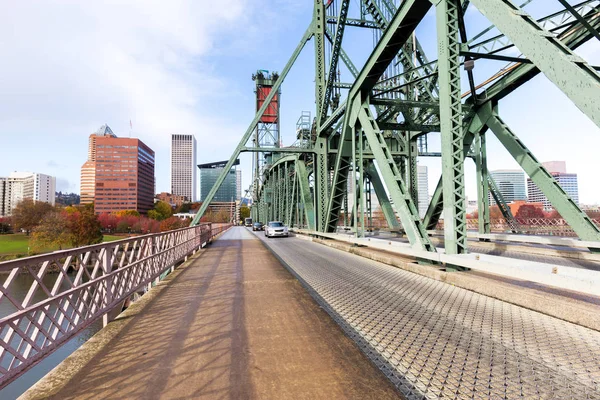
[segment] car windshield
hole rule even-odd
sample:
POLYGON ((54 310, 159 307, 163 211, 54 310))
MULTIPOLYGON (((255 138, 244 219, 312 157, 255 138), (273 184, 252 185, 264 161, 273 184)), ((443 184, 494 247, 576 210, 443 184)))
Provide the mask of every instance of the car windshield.
POLYGON ((282 222, 270 222, 269 225, 271 227, 282 227, 284 226, 282 222))
POLYGON ((257 222, 253 224, 256 226, 259 226, 263 224, 259 222, 257 222))

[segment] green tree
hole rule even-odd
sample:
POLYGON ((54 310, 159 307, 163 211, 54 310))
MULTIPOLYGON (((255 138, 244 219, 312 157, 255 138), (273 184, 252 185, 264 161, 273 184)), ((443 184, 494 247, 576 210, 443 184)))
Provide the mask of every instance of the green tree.
POLYGON ((155 205, 154 209, 148 212, 148 217, 156 220, 161 221, 170 218, 173 214, 173 210, 171 206, 167 203, 163 201, 158 201, 155 205))
POLYGON ((246 206, 242 206, 241 208, 240 206, 240 219, 243 220, 250 217, 250 208, 246 206))
POLYGON ((32 245, 33 249, 40 251, 47 248, 53 248, 57 247, 60 249, 70 244, 72 240, 72 235, 69 228, 69 223, 66 215, 58 211, 51 211, 44 216, 39 225, 35 227, 32 237, 32 245))
POLYGON ((31 199, 25 199, 19 202, 12 212, 12 218, 16 230, 25 230, 27 235, 37 227, 43 219, 45 215, 53 210, 53 206, 44 202, 35 202, 31 199))

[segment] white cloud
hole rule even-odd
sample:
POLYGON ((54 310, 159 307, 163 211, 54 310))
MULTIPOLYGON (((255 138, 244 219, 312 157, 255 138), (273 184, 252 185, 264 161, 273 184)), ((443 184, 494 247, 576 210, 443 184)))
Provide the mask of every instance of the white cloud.
MULTIPOLYGON (((72 154, 78 158, 70 163, 79 166, 85 156, 85 144, 88 134, 107 121, 119 135, 127 135, 129 119, 134 123, 133 133, 160 152, 167 152, 169 134, 175 132, 193 132, 205 147, 223 139, 214 132, 226 132, 239 138, 246 121, 225 120, 226 114, 217 116, 202 112, 215 97, 230 90, 235 91, 230 82, 219 76, 211 62, 212 54, 230 46, 238 46, 231 34, 232 26, 251 28, 248 0, 221 0, 219 4, 190 0, 168 1, 159 0, 101 1, 60 0, 44 2, 25 0, 16 2, 0 0, 0 47, 3 53, 2 73, 0 79, 0 135, 53 135, 57 138, 77 137, 77 149, 73 143, 72 154)), ((78 171, 68 178, 76 180, 78 171)), ((166 164, 160 167, 169 173, 166 164)), ((249 36, 239 35, 246 41, 249 36)))

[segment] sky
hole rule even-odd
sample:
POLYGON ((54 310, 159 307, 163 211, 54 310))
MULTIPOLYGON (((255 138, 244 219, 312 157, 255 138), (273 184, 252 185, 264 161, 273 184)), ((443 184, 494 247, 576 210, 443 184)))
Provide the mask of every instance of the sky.
MULTIPOLYGON (((80 167, 86 161, 88 136, 103 124, 107 123, 118 136, 139 138, 156 151, 156 191, 169 191, 169 167, 170 135, 174 133, 195 134, 198 144, 198 163, 228 160, 253 117, 255 104, 252 73, 259 69, 281 71, 310 22, 313 2, 298 0, 223 0, 217 3, 200 0, 108 0, 100 2, 85 2, 78 0, 21 1, 0 0, 0 48, 3 54, 0 75, 0 177, 15 171, 32 171, 57 176, 57 191, 79 192, 80 167)), ((579 173, 580 202, 600 203, 600 185, 596 184, 599 163, 600 130, 543 76, 539 76, 501 102, 500 112, 504 120, 541 161, 566 160, 568 171, 579 173)), ((281 108, 282 141, 285 146, 293 143, 296 122, 302 111, 314 111, 314 53, 311 42, 307 45, 282 87, 281 108)), ((360 68, 372 43, 371 33, 356 30, 346 35, 343 44, 360 68)), ((519 167, 493 136, 488 134, 488 161, 490 170, 519 167)), ((430 17, 417 31, 425 48, 435 50, 435 27, 430 17)), ((597 41, 583 46, 577 53, 594 65, 600 64, 600 45, 597 41)), ((432 193, 440 173, 440 159, 424 159, 419 162, 429 167, 429 186, 432 193)), ((474 166, 466 162, 467 196, 475 199, 474 166)), ((241 156, 244 188, 251 182, 250 156, 241 156)), ((481 77, 504 64, 488 64, 477 63, 475 71, 481 77)), ((468 16, 482 27, 487 23, 473 8, 468 16)), ((439 151, 439 134, 430 137, 430 151, 439 151)))

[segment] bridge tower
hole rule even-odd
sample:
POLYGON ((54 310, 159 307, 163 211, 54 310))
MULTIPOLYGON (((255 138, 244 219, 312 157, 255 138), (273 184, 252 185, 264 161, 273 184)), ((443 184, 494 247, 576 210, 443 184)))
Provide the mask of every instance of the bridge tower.
MULTIPOLYGON (((254 147, 258 149, 279 148, 281 143, 280 132, 280 119, 279 115, 281 90, 278 87, 275 94, 257 123, 253 140, 254 147)), ((270 72, 266 70, 259 70, 254 74, 252 74, 252 79, 256 84, 255 95, 256 93, 256 111, 258 112, 273 89, 273 87, 279 76, 277 72, 270 72)), ((264 169, 268 168, 271 158, 271 152, 257 151, 253 153, 253 186, 252 190, 253 202, 256 202, 260 197, 259 193, 263 182, 264 169)), ((257 221, 264 217, 260 211, 262 207, 257 202, 252 209, 252 218, 257 221)))

